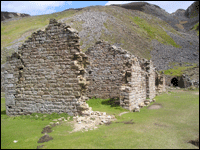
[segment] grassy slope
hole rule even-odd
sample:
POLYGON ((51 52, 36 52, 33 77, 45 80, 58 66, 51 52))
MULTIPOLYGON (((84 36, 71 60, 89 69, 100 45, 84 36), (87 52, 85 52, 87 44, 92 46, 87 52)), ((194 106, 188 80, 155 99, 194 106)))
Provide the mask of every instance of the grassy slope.
MULTIPOLYGON (((38 139, 42 136, 41 132, 43 127, 47 124, 49 120, 38 120, 27 118, 23 119, 19 117, 14 118, 10 117, 6 117, 4 113, 5 108, 4 107, 5 102, 2 98, 1 113, 1 148, 35 148, 39 145, 43 145, 45 149, 54 148, 58 149, 69 148, 138 148, 136 149, 143 148, 158 148, 162 149, 164 148, 193 149, 198 148, 191 144, 187 143, 187 141, 197 139, 199 132, 199 96, 194 94, 199 90, 194 91, 174 92, 167 94, 163 94, 156 97, 156 102, 162 105, 163 109, 151 110, 145 107, 141 109, 140 113, 128 113, 117 117, 118 121, 128 121, 133 119, 134 124, 114 123, 108 126, 104 125, 95 130, 90 130, 87 132, 78 132, 69 134, 68 131, 73 130, 68 124, 64 124, 54 127, 52 132, 48 134, 54 138, 51 141, 39 144, 37 144, 38 139), (13 140, 20 140, 16 143, 13 143, 13 140)), ((101 104, 107 100, 96 99, 92 99, 87 102, 93 109, 95 111, 101 111, 117 115, 125 110, 118 107, 111 107, 108 105, 101 104)))
POLYGON ((194 63, 190 65, 192 66, 186 66, 187 64, 191 64, 189 63, 185 63, 183 66, 175 65, 178 64, 173 62, 172 66, 174 67, 171 69, 158 71, 161 73, 163 71, 165 75, 176 76, 181 76, 186 70, 197 67, 197 64, 194 63))
MULTIPOLYGON (((178 32, 176 31, 165 22, 156 18, 156 17, 146 14, 142 12, 129 10, 123 8, 112 6, 108 6, 104 7, 100 6, 93 7, 87 7, 80 11, 73 10, 57 13, 30 17, 26 17, 19 20, 10 21, 10 22, 1 23, 1 49, 2 59, 1 64, 5 63, 6 56, 10 55, 14 50, 7 50, 4 48, 13 44, 11 42, 40 29, 44 29, 45 26, 48 25, 50 17, 51 18, 61 19, 72 16, 76 14, 80 14, 89 9, 95 11, 103 11, 110 15, 115 16, 118 20, 116 24, 111 23, 108 19, 104 26, 113 34, 111 35, 106 35, 102 31, 101 39, 108 41, 112 44, 117 43, 122 43, 121 47, 133 53, 134 55, 145 58, 150 59, 150 52, 152 48, 151 45, 151 39, 157 39, 160 43, 169 44, 178 47, 171 37, 169 37, 163 29, 164 28, 174 33, 178 34, 178 32), (123 24, 124 27, 119 26, 118 24, 123 24)), ((83 22, 76 22, 71 26, 79 31, 84 30, 82 27, 83 22)), ((85 52, 87 48, 93 45, 95 41, 88 44, 84 50, 85 52)), ((82 43, 85 39, 81 39, 82 43)), ((70 18, 67 22, 68 23, 70 22, 70 18)), ((21 41, 22 43, 25 39, 21 41)))

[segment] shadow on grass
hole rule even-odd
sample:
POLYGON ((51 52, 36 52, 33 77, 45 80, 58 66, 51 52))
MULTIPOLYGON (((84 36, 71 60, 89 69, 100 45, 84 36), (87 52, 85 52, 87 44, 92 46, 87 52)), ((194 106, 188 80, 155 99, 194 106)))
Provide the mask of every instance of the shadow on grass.
POLYGON ((119 98, 111 98, 106 100, 105 100, 100 103, 103 105, 110 105, 112 107, 120 107, 120 102, 119 98))
POLYGON ((1 111, 1 115, 6 115, 6 110, 2 110, 4 111, 1 111))

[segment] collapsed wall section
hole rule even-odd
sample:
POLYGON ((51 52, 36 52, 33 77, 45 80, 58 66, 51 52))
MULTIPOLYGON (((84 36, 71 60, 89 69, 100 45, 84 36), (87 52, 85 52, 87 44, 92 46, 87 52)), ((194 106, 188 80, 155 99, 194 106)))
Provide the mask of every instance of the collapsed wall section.
POLYGON ((29 39, 20 47, 18 52, 7 58, 6 64, 8 68, 5 76, 6 80, 6 88, 5 92, 6 98, 6 115, 17 115, 35 113, 33 112, 42 113, 50 113, 54 112, 59 113, 65 112, 71 115, 79 114, 85 106, 85 99, 84 94, 87 87, 87 83, 84 77, 86 63, 88 65, 87 56, 80 51, 79 38, 77 31, 62 23, 58 23, 55 19, 50 19, 50 23, 44 32, 40 30, 33 33, 29 39))
POLYGON ((119 47, 114 46, 102 41, 98 41, 94 46, 90 48, 86 51, 86 55, 88 56, 90 64, 86 69, 87 71, 86 75, 87 79, 90 83, 88 87, 88 91, 86 93, 87 96, 91 98, 93 97, 106 99, 107 98, 120 98, 120 105, 124 108, 129 109, 127 110, 132 110, 142 102, 146 99, 146 88, 145 75, 144 77, 145 72, 140 67, 138 59, 133 55, 119 47))

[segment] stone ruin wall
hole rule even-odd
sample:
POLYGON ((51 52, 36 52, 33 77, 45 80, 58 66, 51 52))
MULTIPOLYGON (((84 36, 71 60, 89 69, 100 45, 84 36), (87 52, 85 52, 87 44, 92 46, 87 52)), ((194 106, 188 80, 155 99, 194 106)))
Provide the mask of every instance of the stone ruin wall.
POLYGON ((155 81, 155 67, 154 69, 153 64, 151 60, 149 61, 148 62, 148 70, 147 68, 148 76, 147 74, 148 78, 148 79, 145 80, 149 83, 147 84, 148 86, 148 90, 147 95, 148 93, 147 98, 152 99, 156 96, 155 81))
POLYGON ((140 67, 138 59, 135 56, 134 61, 133 63, 132 61, 131 71, 127 78, 129 82, 124 86, 121 87, 120 102, 120 106, 131 111, 139 108, 139 107, 146 99, 146 77, 145 79, 146 72, 140 67))
POLYGON ((5 73, 6 114, 11 115, 16 115, 27 114, 35 112, 40 113, 51 113, 53 112, 60 113, 64 112, 70 115, 90 115, 91 108, 85 103, 86 96, 106 99, 107 98, 120 98, 120 106, 131 111, 142 105, 147 98, 151 99, 155 97, 155 69, 153 66, 152 62, 145 59, 140 59, 119 47, 112 46, 106 42, 98 41, 95 46, 89 48, 85 55, 80 51, 79 38, 77 31, 62 23, 58 23, 55 19, 51 19, 48 27, 43 31, 39 30, 36 34, 35 31, 28 40, 20 47, 18 52, 7 58, 6 68, 9 68, 5 73))
POLYGON ((105 98, 118 97, 120 96, 120 89, 119 87, 127 82, 125 77, 126 75, 126 69, 129 69, 128 68, 125 64, 125 60, 129 61, 129 57, 124 54, 124 56, 119 49, 119 51, 118 51, 109 44, 106 42, 98 42, 100 43, 96 43, 96 45, 90 48, 86 51, 86 54, 89 58, 90 65, 88 65, 86 69, 87 73, 87 79, 90 83, 90 86, 88 87, 87 96, 91 98, 93 97, 107 99, 105 98))
POLYGON ((144 59, 139 59, 140 65, 142 69, 146 72, 145 76, 146 80, 146 98, 152 99, 154 98, 156 94, 155 83, 155 67, 153 66, 153 62, 150 60, 145 59, 143 58, 144 59))
MULTIPOLYGON (((145 75, 147 74, 145 70, 143 70, 140 66, 139 60, 133 55, 119 47, 112 46, 106 42, 98 41, 95 46, 91 47, 85 52, 89 59, 90 65, 87 66, 86 71, 87 69, 86 77, 90 84, 88 87, 87 96, 91 98, 93 97, 106 99, 107 98, 120 98, 120 104, 124 109, 132 110, 145 100, 146 100, 146 80, 145 75)), ((155 79, 154 82, 155 85, 155 79)))
POLYGON ((166 91, 166 82, 165 79, 166 81, 165 76, 164 74, 159 74, 158 71, 155 71, 155 83, 156 95, 160 94, 161 93, 166 91))
POLYGON ((84 95, 87 84, 85 78, 83 77, 85 72, 84 67, 88 64, 87 57, 84 53, 81 52, 79 44, 79 38, 78 34, 75 30, 64 24, 60 23, 53 19, 51 19, 49 24, 45 31, 38 30, 36 34, 35 31, 31 36, 19 49, 19 53, 14 53, 9 57, 7 59, 6 68, 8 68, 5 75, 5 85, 6 111, 6 115, 18 115, 27 114, 35 112, 40 113, 51 113, 53 112, 60 113, 64 112, 70 115, 74 115, 81 112, 83 107, 88 107, 85 103, 84 95))

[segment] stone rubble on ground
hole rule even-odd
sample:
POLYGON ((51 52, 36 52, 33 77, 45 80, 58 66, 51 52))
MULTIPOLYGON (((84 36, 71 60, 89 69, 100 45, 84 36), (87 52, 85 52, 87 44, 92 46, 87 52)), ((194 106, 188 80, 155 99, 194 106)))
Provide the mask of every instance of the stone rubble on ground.
POLYGON ((71 132, 74 132, 82 130, 88 131, 89 129, 91 130, 95 129, 94 130, 98 128, 97 125, 102 125, 110 122, 116 120, 115 116, 113 115, 106 115, 106 113, 105 112, 93 111, 87 111, 87 115, 81 116, 74 116, 73 118, 74 126, 74 130, 71 132))

